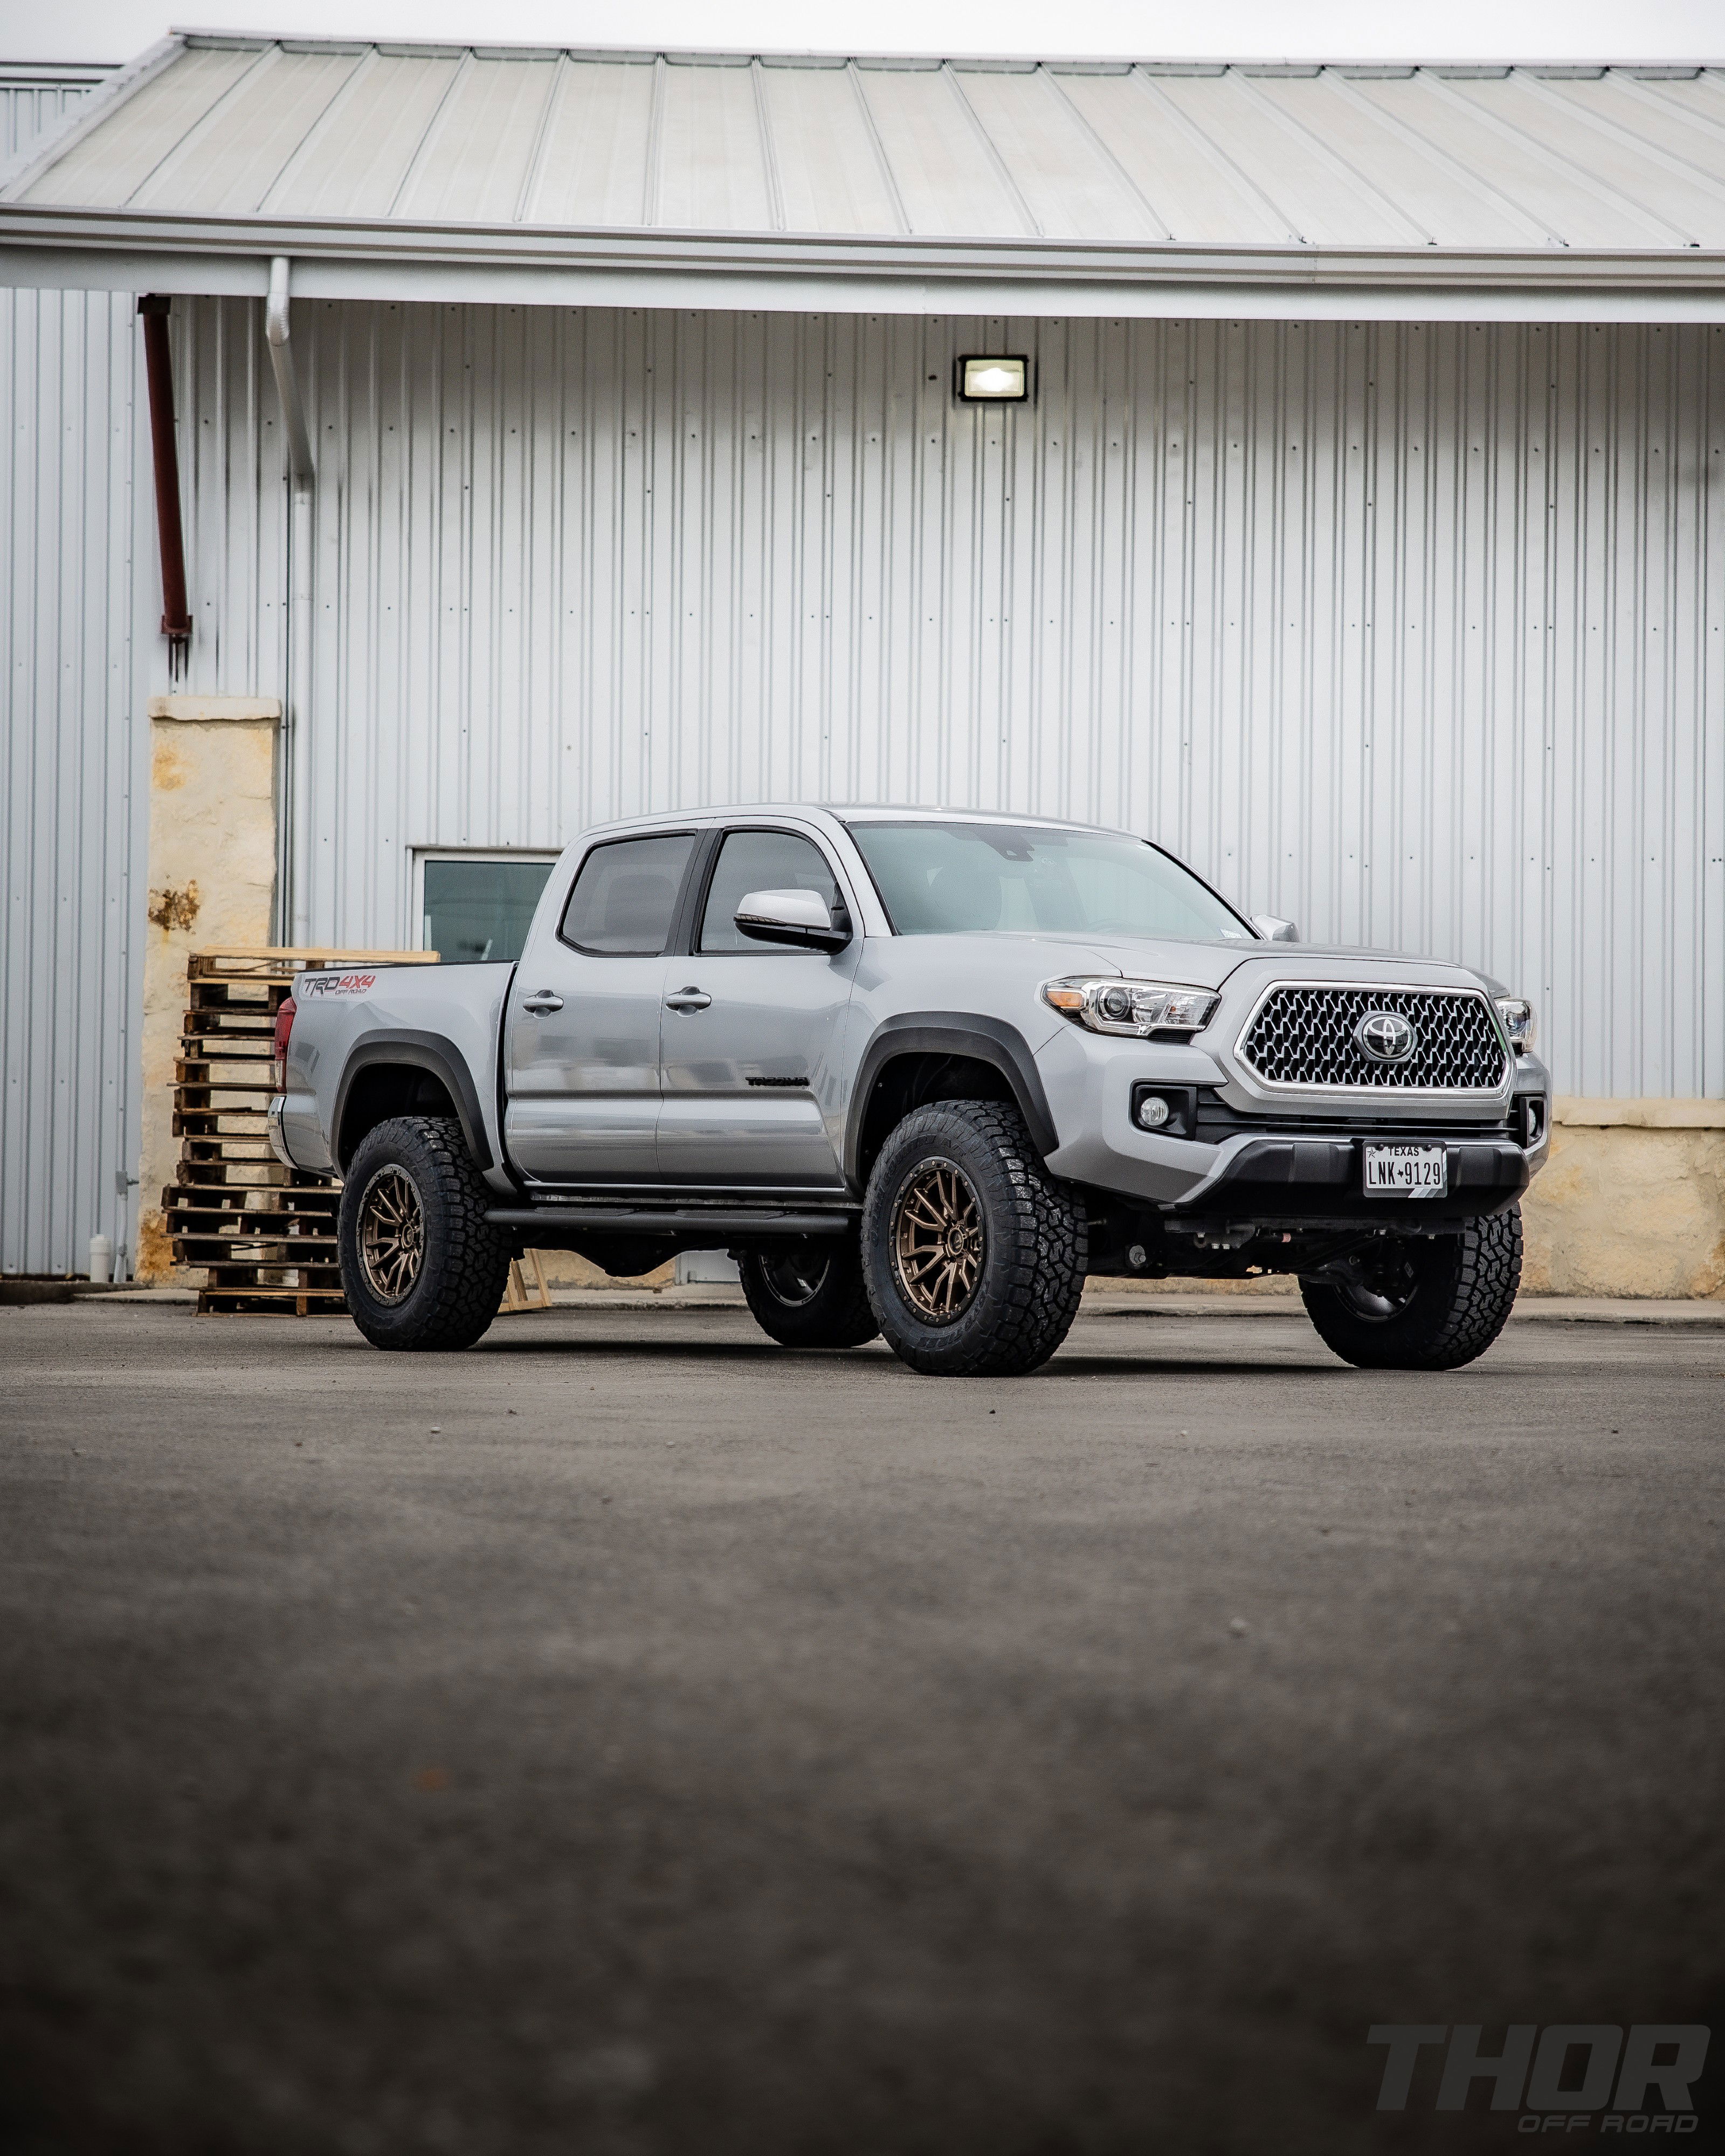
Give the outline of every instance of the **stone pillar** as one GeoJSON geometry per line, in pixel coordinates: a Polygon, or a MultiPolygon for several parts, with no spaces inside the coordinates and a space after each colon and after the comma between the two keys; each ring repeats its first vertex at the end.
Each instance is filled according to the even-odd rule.
{"type": "Polygon", "coordinates": [[[140,1279],[161,1279],[172,1262],[161,1202],[162,1187],[173,1180],[180,1147],[172,1132],[172,1089],[185,1007],[187,957],[196,949],[271,942],[277,848],[275,749],[281,707],[275,699],[176,695],[151,699],[151,779],[142,1035],[142,1133],[135,1272],[140,1279]]]}

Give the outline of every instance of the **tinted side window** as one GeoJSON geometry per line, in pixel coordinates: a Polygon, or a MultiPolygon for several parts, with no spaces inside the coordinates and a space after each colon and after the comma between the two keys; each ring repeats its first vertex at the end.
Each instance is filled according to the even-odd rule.
{"type": "Polygon", "coordinates": [[[800,889],[818,892],[835,913],[840,901],[834,878],[820,850],[809,839],[788,832],[748,830],[729,833],[722,843],[703,915],[699,947],[702,952],[747,951],[761,955],[775,948],[742,936],[734,924],[735,911],[744,896],[758,891],[800,889]]]}
{"type": "Polygon", "coordinates": [[[656,955],[663,951],[670,937],[684,872],[695,841],[692,833],[614,841],[595,848],[585,859],[572,890],[559,932],[563,938],[585,951],[611,955],[656,955]]]}

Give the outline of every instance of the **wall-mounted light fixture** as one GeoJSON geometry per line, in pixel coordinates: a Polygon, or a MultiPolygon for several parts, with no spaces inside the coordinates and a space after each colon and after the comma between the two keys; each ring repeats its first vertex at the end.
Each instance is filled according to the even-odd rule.
{"type": "Polygon", "coordinates": [[[1024,357],[996,357],[964,356],[956,362],[956,393],[962,402],[1004,402],[1026,401],[1029,395],[1028,362],[1024,357]]]}

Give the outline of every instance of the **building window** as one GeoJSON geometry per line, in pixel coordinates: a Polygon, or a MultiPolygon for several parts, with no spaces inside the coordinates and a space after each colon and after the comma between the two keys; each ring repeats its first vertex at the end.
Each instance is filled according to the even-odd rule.
{"type": "Polygon", "coordinates": [[[444,963],[513,961],[520,957],[537,902],[557,856],[517,852],[485,854],[427,852],[418,855],[418,905],[421,948],[437,951],[444,963]]]}

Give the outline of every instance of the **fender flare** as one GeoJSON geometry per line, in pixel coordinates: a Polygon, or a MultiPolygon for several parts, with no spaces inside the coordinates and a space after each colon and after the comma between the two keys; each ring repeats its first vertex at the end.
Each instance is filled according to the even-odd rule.
{"type": "Polygon", "coordinates": [[[870,1036],[861,1059],[852,1094],[845,1136],[845,1170],[848,1182],[858,1185],[861,1135],[868,1106],[883,1067],[900,1055],[922,1053],[965,1057],[990,1065],[1004,1077],[1040,1155],[1045,1158],[1060,1143],[1040,1076],[1023,1034],[1004,1020],[970,1013],[927,1012],[901,1014],[882,1020],[870,1036]]]}
{"type": "Polygon", "coordinates": [[[343,1070],[334,1106],[331,1132],[331,1152],[339,1172],[345,1172],[346,1164],[340,1156],[341,1138],[349,1095],[355,1078],[364,1070],[382,1065],[407,1066],[424,1070],[439,1079],[454,1104],[465,1141],[477,1166],[483,1171],[495,1165],[480,1100],[465,1060],[454,1043],[444,1036],[424,1031],[390,1029],[367,1034],[352,1050],[343,1070]]]}

